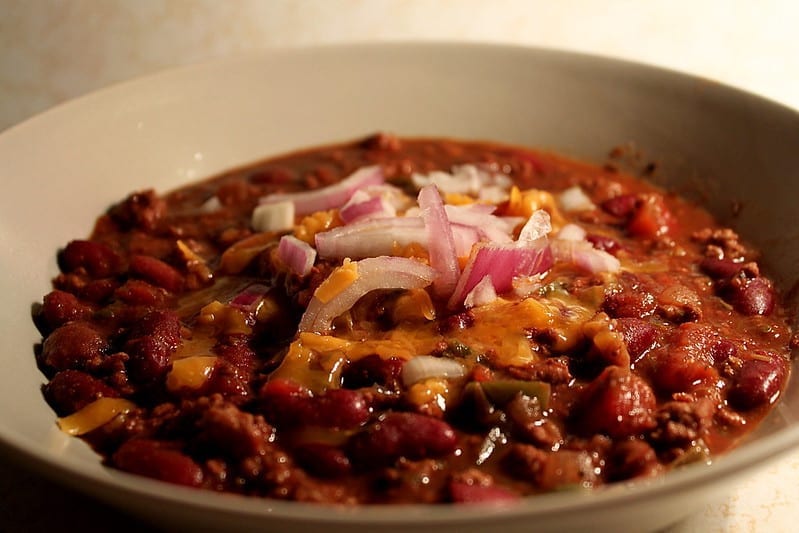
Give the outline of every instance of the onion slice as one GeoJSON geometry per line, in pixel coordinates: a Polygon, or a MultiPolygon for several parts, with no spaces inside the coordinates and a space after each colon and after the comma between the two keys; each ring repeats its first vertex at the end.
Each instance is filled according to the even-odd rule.
{"type": "Polygon", "coordinates": [[[561,209],[566,212],[576,212],[596,209],[596,206],[579,185],[575,185],[561,192],[557,197],[558,204],[561,209]]]}
{"type": "Polygon", "coordinates": [[[505,244],[481,243],[474,250],[458,281],[457,285],[449,301],[449,306],[453,308],[462,304],[469,293],[488,275],[497,294],[510,291],[513,287],[513,281],[515,277],[533,275],[547,271],[553,265],[553,259],[545,237],[534,241],[505,244]]]}
{"type": "Polygon", "coordinates": [[[345,204],[356,191],[366,186],[384,183],[384,177],[381,167],[375,165],[361,168],[346,178],[330,186],[315,190],[292,193],[277,193],[260,198],[259,203],[268,204],[285,201],[293,201],[296,215],[305,215],[316,212],[337,208],[345,204]]]}
{"type": "MultiPolygon", "coordinates": [[[[317,289],[299,323],[299,332],[307,332],[326,333],[330,331],[334,319],[349,309],[365,294],[378,289],[414,289],[428,287],[435,279],[435,271],[430,267],[416,260],[398,257],[380,256],[355,262],[357,274],[351,282],[340,287],[332,296],[321,299],[318,296],[324,284],[317,289]]],[[[353,263],[338,268],[349,268],[353,263]]]]}
{"type": "Polygon", "coordinates": [[[585,241],[573,241],[569,240],[555,239],[550,244],[554,258],[559,262],[570,263],[581,269],[594,274],[604,272],[618,272],[620,269],[620,261],[612,255],[604,251],[593,248],[589,242],[585,241]]]}
{"type": "Polygon", "coordinates": [[[463,365],[458,361],[444,357],[436,357],[428,355],[418,355],[403,364],[401,371],[401,379],[406,387],[423,380],[431,378],[457,378],[465,375],[465,370],[463,365]]]}
{"type": "MultiPolygon", "coordinates": [[[[397,247],[403,247],[416,243],[427,249],[429,241],[427,230],[421,217],[394,217],[369,220],[338,227],[315,235],[315,245],[321,258],[348,258],[357,259],[393,254],[397,247]]],[[[451,224],[456,254],[460,257],[468,256],[474,243],[479,240],[479,234],[473,227],[451,224]]]]}
{"type": "Polygon", "coordinates": [[[386,218],[396,216],[396,209],[381,196],[369,196],[365,191],[356,191],[350,199],[339,211],[339,216],[346,225],[358,221],[367,220],[377,218],[386,218]]]}
{"type": "Polygon", "coordinates": [[[229,305],[238,309],[246,313],[252,313],[257,311],[257,309],[265,295],[269,292],[270,287],[259,283],[255,283],[248,286],[236,295],[230,300],[229,305]]]}
{"type": "Polygon", "coordinates": [[[464,307],[469,308],[482,306],[491,303],[497,299],[497,294],[490,276],[485,275],[466,296],[464,302],[464,307]]]}
{"type": "Polygon", "coordinates": [[[428,250],[430,265],[438,272],[433,284],[433,293],[439,297],[445,297],[450,295],[454,289],[460,273],[452,228],[448,219],[438,190],[435,185],[428,185],[421,189],[418,196],[418,201],[427,234],[428,250]]]}
{"type": "Polygon", "coordinates": [[[285,235],[279,240],[278,251],[278,257],[288,266],[290,271],[301,277],[303,277],[309,274],[315,261],[317,253],[315,249],[305,242],[290,235],[285,235]]]}

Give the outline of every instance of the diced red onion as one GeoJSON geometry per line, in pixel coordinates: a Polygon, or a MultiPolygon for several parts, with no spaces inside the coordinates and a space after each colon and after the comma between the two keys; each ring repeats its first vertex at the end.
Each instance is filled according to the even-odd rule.
{"type": "Polygon", "coordinates": [[[518,276],[528,276],[547,271],[553,264],[552,256],[545,238],[539,240],[506,244],[483,243],[478,245],[473,252],[459,279],[458,283],[449,301],[449,307],[456,307],[461,305],[466,297],[484,277],[489,276],[497,294],[501,294],[507,292],[513,288],[513,279],[518,276]]]}
{"type": "Polygon", "coordinates": [[[377,218],[386,218],[396,216],[396,209],[381,196],[375,196],[371,197],[366,193],[362,191],[357,191],[344,206],[342,206],[339,212],[340,217],[345,224],[377,218]]]}
{"type": "Polygon", "coordinates": [[[571,241],[581,241],[585,240],[587,233],[584,228],[576,224],[569,223],[563,226],[560,230],[557,235],[557,239],[571,241]]]}
{"type": "Polygon", "coordinates": [[[431,172],[426,175],[418,174],[412,174],[412,182],[419,188],[432,184],[437,186],[443,193],[462,194],[479,196],[482,190],[487,189],[491,195],[496,196],[497,192],[509,189],[512,182],[509,177],[503,174],[491,172],[477,166],[468,164],[453,167],[451,173],[436,171],[431,172]]]}
{"type": "Polygon", "coordinates": [[[279,193],[266,196],[260,199],[260,204],[267,204],[285,201],[290,201],[294,203],[296,215],[304,215],[319,211],[337,208],[345,204],[356,191],[369,185],[382,184],[384,180],[382,169],[378,166],[362,167],[346,178],[330,186],[319,189],[294,193],[279,193]]]}
{"type": "Polygon", "coordinates": [[[257,309],[263,298],[270,289],[268,286],[256,283],[248,286],[230,300],[230,305],[247,313],[252,313],[257,311],[257,309]]]}
{"type": "Polygon", "coordinates": [[[593,248],[590,243],[583,241],[573,241],[554,239],[550,244],[555,261],[560,262],[570,263],[590,273],[612,272],[616,272],[620,270],[620,263],[618,259],[612,255],[604,251],[593,248]]]}
{"type": "Polygon", "coordinates": [[[497,294],[490,276],[486,274],[480,281],[467,295],[464,301],[464,306],[467,308],[477,307],[489,304],[497,299],[497,294]]]}
{"type": "Polygon", "coordinates": [[[213,195],[204,202],[200,207],[200,211],[207,214],[215,212],[221,209],[222,205],[220,200],[217,195],[213,195]]]}
{"type": "Polygon", "coordinates": [[[532,213],[528,220],[522,228],[519,235],[519,242],[532,242],[548,235],[551,231],[551,223],[549,213],[544,210],[540,209],[532,213]]]}
{"type": "Polygon", "coordinates": [[[298,239],[290,235],[285,235],[279,240],[278,251],[278,257],[289,267],[290,271],[301,277],[308,275],[312,269],[317,253],[315,249],[305,242],[298,239]]]}
{"type": "MultiPolygon", "coordinates": [[[[427,230],[421,217],[394,217],[382,219],[375,219],[351,224],[316,234],[315,244],[320,257],[329,258],[342,258],[347,257],[354,259],[392,254],[397,246],[403,247],[415,243],[427,248],[428,244],[427,230]]],[[[460,257],[468,256],[472,246],[480,237],[474,228],[452,224],[452,228],[456,253],[460,257]]]]}
{"type": "Polygon", "coordinates": [[[458,378],[465,375],[465,370],[463,365],[456,360],[444,357],[437,357],[426,355],[418,355],[404,363],[401,370],[401,376],[403,383],[406,387],[423,380],[431,378],[458,378]]]}
{"type": "Polygon", "coordinates": [[[433,283],[433,293],[440,297],[449,296],[455,287],[460,273],[452,228],[449,221],[436,185],[428,185],[421,189],[418,196],[418,203],[421,209],[421,215],[427,231],[428,252],[430,264],[438,273],[433,283]]]}
{"type": "Polygon", "coordinates": [[[432,283],[436,273],[431,267],[413,259],[397,257],[382,256],[357,261],[357,279],[325,304],[315,296],[311,300],[299,323],[299,331],[325,333],[331,329],[333,320],[349,309],[365,294],[378,289],[415,289],[427,287],[432,283]]]}
{"type": "Polygon", "coordinates": [[[559,206],[563,211],[570,212],[582,211],[596,209],[596,207],[580,186],[576,185],[565,190],[558,194],[557,199],[559,206]]]}
{"type": "Polygon", "coordinates": [[[294,224],[295,214],[295,207],[293,203],[289,201],[281,201],[257,206],[252,213],[251,224],[254,230],[258,232],[265,232],[269,231],[276,232],[286,231],[292,228],[294,224]]]}
{"type": "Polygon", "coordinates": [[[509,197],[508,189],[495,185],[493,186],[487,186],[480,189],[478,193],[478,199],[496,204],[506,201],[509,197]]]}
{"type": "Polygon", "coordinates": [[[448,218],[451,222],[469,226],[476,228],[484,239],[493,242],[512,242],[511,233],[520,220],[517,218],[507,218],[494,216],[492,213],[496,207],[484,204],[470,204],[461,206],[447,205],[445,207],[448,218]]]}
{"type": "Polygon", "coordinates": [[[371,197],[380,196],[397,211],[404,210],[414,204],[414,199],[404,193],[402,189],[393,185],[384,183],[376,185],[369,185],[359,190],[359,192],[363,192],[371,197]]]}

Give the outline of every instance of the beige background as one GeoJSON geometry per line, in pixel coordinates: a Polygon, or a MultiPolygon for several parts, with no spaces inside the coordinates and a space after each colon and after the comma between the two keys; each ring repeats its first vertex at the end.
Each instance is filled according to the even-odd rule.
{"type": "MultiPolygon", "coordinates": [[[[195,62],[277,46],[290,46],[353,41],[417,39],[488,41],[554,47],[628,58],[686,71],[745,88],[799,109],[799,3],[788,1],[680,1],[566,0],[545,2],[517,0],[112,0],[0,0],[0,131],[57,103],[106,85],[166,67],[195,62]]],[[[730,497],[673,529],[680,532],[733,531],[795,531],[793,515],[799,510],[799,452],[730,489],[730,497]]],[[[0,461],[0,530],[44,530],[57,525],[84,523],[89,530],[100,528],[110,511],[96,508],[82,497],[61,494],[56,487],[0,461]],[[47,512],[55,500],[57,513],[47,512]]]]}
{"type": "Polygon", "coordinates": [[[302,45],[360,40],[449,39],[519,43],[612,55],[662,65],[716,79],[754,91],[799,108],[799,3],[788,0],[671,0],[630,1],[618,0],[75,0],[0,0],[0,130],[59,102],[109,84],[169,66],[194,62],[276,46],[302,45]]]}

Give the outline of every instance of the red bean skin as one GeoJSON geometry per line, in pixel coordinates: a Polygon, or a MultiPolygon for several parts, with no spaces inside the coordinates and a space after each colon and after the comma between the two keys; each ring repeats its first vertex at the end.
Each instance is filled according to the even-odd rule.
{"type": "Polygon", "coordinates": [[[621,194],[623,195],[616,196],[602,202],[601,207],[603,210],[612,215],[618,217],[626,217],[632,214],[639,202],[638,196],[631,194],[621,194]]]}
{"type": "Polygon", "coordinates": [[[349,457],[354,461],[368,465],[389,465],[401,457],[414,460],[432,457],[439,457],[453,452],[457,446],[457,435],[450,425],[438,419],[414,413],[402,412],[390,412],[379,421],[366,430],[352,437],[348,444],[349,457]]]}
{"type": "Polygon", "coordinates": [[[153,306],[160,305],[165,301],[166,293],[162,288],[154,286],[144,281],[131,279],[115,290],[115,297],[130,305],[134,305],[153,306]]]}
{"type": "Polygon", "coordinates": [[[121,470],[171,483],[193,487],[198,487],[202,484],[204,476],[201,467],[189,457],[181,452],[171,448],[164,443],[146,439],[133,439],[126,442],[114,453],[112,460],[115,466],[121,470]]]}
{"type": "Polygon", "coordinates": [[[587,435],[602,433],[615,438],[621,438],[645,432],[654,426],[653,413],[656,406],[656,398],[650,386],[641,378],[619,367],[610,366],[606,368],[583,392],[576,407],[576,416],[572,419],[574,431],[587,435]]]}
{"type": "Polygon", "coordinates": [[[169,367],[171,353],[175,351],[181,342],[180,322],[177,316],[172,312],[159,310],[148,313],[130,332],[130,337],[125,346],[125,350],[130,358],[127,365],[131,378],[139,383],[152,382],[164,376],[169,367]]]}
{"type": "Polygon", "coordinates": [[[68,322],[87,318],[91,313],[91,309],[88,305],[84,304],[73,294],[59,290],[55,290],[44,297],[41,312],[41,318],[50,331],[68,322]]]}
{"type": "Polygon", "coordinates": [[[330,389],[321,395],[314,397],[308,389],[288,380],[276,379],[266,383],[259,394],[268,420],[277,426],[288,427],[300,425],[309,425],[332,428],[349,429],[357,428],[367,422],[372,412],[362,393],[344,389],[330,389]]]}
{"type": "Polygon", "coordinates": [[[121,257],[107,245],[99,242],[84,240],[72,240],[64,249],[59,257],[61,267],[64,272],[71,272],[79,268],[85,269],[88,274],[95,278],[104,278],[118,273],[122,262],[121,257]]]}
{"type": "Polygon", "coordinates": [[[637,207],[631,219],[628,221],[627,230],[632,236],[647,239],[654,239],[663,235],[670,233],[676,224],[674,217],[666,206],[662,197],[658,195],[650,195],[637,207]]]}
{"type": "Polygon", "coordinates": [[[728,394],[728,401],[734,407],[742,410],[746,410],[773,403],[782,389],[786,376],[786,370],[785,361],[778,356],[771,355],[769,360],[757,359],[747,359],[737,373],[728,394]]]}
{"type": "Polygon", "coordinates": [[[742,264],[726,258],[722,259],[707,257],[702,260],[700,264],[701,269],[710,276],[716,279],[728,279],[732,277],[740,271],[742,267],[742,264]]]}
{"type": "Polygon", "coordinates": [[[658,328],[648,321],[635,318],[618,318],[616,320],[618,327],[624,338],[629,353],[633,362],[640,358],[643,354],[653,346],[659,335],[658,328]]]}
{"type": "Polygon", "coordinates": [[[391,385],[396,383],[399,378],[403,362],[401,359],[394,357],[384,359],[378,355],[374,354],[365,357],[355,361],[347,366],[343,373],[343,378],[344,386],[348,388],[356,388],[369,387],[375,384],[384,385],[391,385]]]}
{"type": "Polygon", "coordinates": [[[74,413],[92,402],[103,397],[110,398],[119,397],[117,391],[105,383],[82,371],[68,369],[57,373],[43,388],[43,393],[48,403],[60,417],[74,413]]]}
{"type": "Polygon", "coordinates": [[[58,370],[91,368],[100,364],[108,348],[108,344],[100,333],[87,323],[78,321],[68,323],[53,331],[44,341],[41,354],[41,360],[45,366],[58,370]]]}
{"type": "Polygon", "coordinates": [[[335,478],[345,476],[351,472],[351,464],[349,459],[346,455],[340,448],[326,444],[316,443],[302,444],[294,449],[295,456],[301,466],[314,475],[326,478],[335,478]]]}
{"type": "Polygon", "coordinates": [[[612,238],[603,235],[595,234],[588,234],[585,239],[592,244],[594,248],[607,252],[615,256],[622,248],[619,242],[612,238]]]}
{"type": "Polygon", "coordinates": [[[776,300],[773,286],[767,279],[760,277],[750,279],[736,280],[727,287],[723,292],[725,298],[740,312],[745,315],[770,315],[774,309],[776,300]]]}
{"type": "Polygon", "coordinates": [[[145,279],[147,281],[165,289],[171,292],[180,292],[184,285],[184,278],[176,269],[164,262],[156,258],[144,255],[133,255],[130,260],[130,269],[133,274],[145,279]]]}

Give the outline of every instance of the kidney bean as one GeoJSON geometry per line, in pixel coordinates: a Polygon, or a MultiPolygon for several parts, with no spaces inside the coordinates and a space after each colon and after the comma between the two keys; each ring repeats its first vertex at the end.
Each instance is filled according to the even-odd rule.
{"type": "Polygon", "coordinates": [[[356,463],[373,466],[388,465],[402,457],[412,460],[442,456],[452,452],[457,446],[457,435],[451,426],[442,420],[414,413],[402,412],[390,412],[379,421],[366,430],[351,437],[348,443],[348,456],[356,463]]]}
{"type": "Polygon", "coordinates": [[[85,369],[94,367],[100,364],[105,353],[108,349],[108,344],[101,334],[86,322],[77,321],[68,323],[53,331],[44,341],[40,357],[43,364],[56,370],[77,369],[85,369]]]}
{"type": "Polygon", "coordinates": [[[156,285],[172,292],[178,292],[184,287],[184,278],[176,269],[164,262],[156,258],[144,255],[133,255],[130,259],[130,269],[133,274],[139,276],[156,285]]]}
{"type": "Polygon", "coordinates": [[[45,325],[51,330],[71,321],[80,320],[85,318],[91,314],[91,309],[88,305],[84,304],[73,294],[59,290],[54,290],[44,297],[40,315],[45,325]]]}
{"type": "Polygon", "coordinates": [[[197,487],[201,485],[204,478],[202,468],[188,456],[181,452],[172,448],[169,444],[147,439],[133,439],[124,443],[112,456],[112,462],[119,469],[135,474],[153,478],[176,484],[197,487]]]}
{"type": "Polygon", "coordinates": [[[116,298],[130,305],[157,306],[163,303],[166,297],[166,292],[162,288],[154,286],[144,281],[135,279],[131,279],[115,290],[114,294],[116,298]]]}
{"type": "Polygon", "coordinates": [[[62,271],[71,272],[79,268],[84,268],[89,275],[95,278],[104,278],[118,273],[122,264],[122,258],[106,244],[100,242],[84,240],[73,240],[63,249],[59,257],[59,261],[62,271]]]}
{"type": "Polygon", "coordinates": [[[713,344],[710,351],[714,364],[717,368],[721,367],[729,358],[737,354],[737,347],[735,343],[726,339],[720,339],[715,343],[713,344]]]}
{"type": "Polygon", "coordinates": [[[310,473],[317,476],[327,478],[332,478],[343,477],[351,472],[351,464],[349,459],[343,451],[337,447],[320,443],[311,443],[307,444],[302,444],[294,448],[294,455],[299,464],[310,473]]]}
{"type": "Polygon", "coordinates": [[[95,303],[103,303],[110,299],[114,292],[119,287],[119,282],[113,278],[105,278],[90,281],[83,286],[78,293],[83,300],[95,303]]]}
{"type": "Polygon", "coordinates": [[[345,389],[331,389],[318,398],[315,406],[317,421],[317,425],[328,427],[347,428],[354,428],[362,425],[367,422],[371,414],[370,408],[363,394],[345,389]]]}
{"type": "Polygon", "coordinates": [[[648,239],[653,239],[666,234],[670,232],[676,224],[676,220],[667,207],[662,196],[653,194],[646,197],[644,201],[638,205],[634,213],[628,222],[627,227],[627,231],[633,236],[648,239]]]}
{"type": "Polygon", "coordinates": [[[348,429],[359,427],[369,420],[371,411],[364,395],[356,391],[344,389],[330,389],[321,395],[314,397],[310,391],[304,387],[288,380],[276,379],[266,383],[259,394],[268,420],[278,426],[287,427],[299,425],[310,425],[333,428],[348,429]]]}
{"type": "Polygon", "coordinates": [[[770,360],[756,359],[750,359],[746,360],[736,374],[728,393],[728,401],[735,408],[745,410],[772,403],[782,389],[786,375],[786,361],[776,355],[770,355],[770,360]]]}
{"type": "Polygon", "coordinates": [[[654,345],[660,333],[658,328],[650,322],[637,318],[618,318],[616,321],[619,330],[622,334],[629,353],[633,362],[637,361],[640,357],[654,345]]]}
{"type": "Polygon", "coordinates": [[[125,350],[130,357],[127,366],[131,378],[138,382],[152,382],[162,377],[167,371],[170,364],[171,353],[175,351],[181,342],[180,331],[181,327],[180,320],[173,312],[159,310],[148,313],[129,333],[129,339],[125,345],[125,350]]]}
{"type": "Polygon", "coordinates": [[[623,272],[619,279],[619,285],[606,293],[602,308],[612,318],[626,317],[639,318],[644,318],[654,313],[657,303],[654,296],[640,279],[633,274],[623,272]]]}
{"type": "Polygon", "coordinates": [[[621,217],[626,217],[632,214],[639,202],[638,196],[633,194],[623,194],[608,199],[601,203],[601,208],[608,213],[614,216],[621,217]]]}
{"type": "Polygon", "coordinates": [[[700,263],[700,269],[710,276],[716,279],[727,279],[731,278],[741,270],[743,265],[730,259],[726,258],[721,259],[712,257],[705,257],[700,263]]]}
{"type": "Polygon", "coordinates": [[[616,240],[610,237],[598,234],[588,234],[585,239],[592,244],[594,248],[607,252],[615,256],[622,248],[621,244],[616,240]]]}
{"type": "Polygon", "coordinates": [[[102,397],[114,398],[119,396],[117,391],[102,381],[82,371],[68,369],[57,373],[43,388],[43,394],[47,402],[59,416],[65,416],[74,413],[92,402],[102,397]]]}
{"type": "Polygon", "coordinates": [[[656,406],[655,394],[647,383],[641,378],[620,367],[611,366],[606,368],[581,394],[575,408],[576,415],[571,418],[575,432],[589,436],[596,433],[603,433],[615,438],[621,438],[638,434],[650,429],[655,425],[652,414],[656,406]]]}
{"type": "Polygon", "coordinates": [[[378,355],[374,354],[355,361],[346,366],[342,374],[343,383],[346,388],[355,389],[365,387],[369,387],[375,384],[387,386],[397,385],[403,363],[401,359],[394,357],[384,359],[378,355]]]}
{"type": "Polygon", "coordinates": [[[718,379],[718,373],[713,364],[712,355],[707,344],[697,349],[673,348],[665,348],[654,353],[655,367],[653,378],[654,383],[659,390],[665,393],[686,392],[691,390],[701,383],[711,383],[718,379]]]}
{"type": "Polygon", "coordinates": [[[452,480],[449,485],[449,489],[451,500],[456,503],[505,502],[514,501],[521,498],[518,494],[502,486],[476,484],[452,480]]]}
{"type": "Polygon", "coordinates": [[[771,315],[775,306],[775,296],[774,289],[770,281],[765,278],[759,277],[751,279],[743,278],[736,278],[727,286],[722,290],[723,296],[739,312],[746,315],[771,315]]]}

